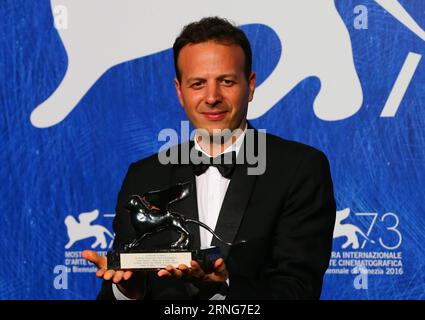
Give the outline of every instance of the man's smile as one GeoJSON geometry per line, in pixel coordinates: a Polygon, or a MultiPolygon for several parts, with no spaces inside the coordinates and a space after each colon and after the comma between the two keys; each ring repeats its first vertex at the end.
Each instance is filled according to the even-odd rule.
{"type": "Polygon", "coordinates": [[[203,112],[202,114],[206,119],[216,121],[224,119],[228,111],[216,111],[212,112],[212,111],[210,112],[203,112]]]}

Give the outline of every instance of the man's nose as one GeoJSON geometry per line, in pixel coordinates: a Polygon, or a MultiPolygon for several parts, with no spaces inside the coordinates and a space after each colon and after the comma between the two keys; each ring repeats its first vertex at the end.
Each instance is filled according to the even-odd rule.
{"type": "Polygon", "coordinates": [[[215,83],[209,83],[207,87],[207,91],[206,94],[207,94],[206,99],[206,103],[209,105],[213,106],[218,103],[221,102],[222,98],[222,97],[219,85],[215,83]]]}

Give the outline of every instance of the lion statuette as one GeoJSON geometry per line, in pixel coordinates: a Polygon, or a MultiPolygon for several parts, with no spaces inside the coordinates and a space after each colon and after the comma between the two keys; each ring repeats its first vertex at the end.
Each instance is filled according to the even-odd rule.
{"type": "Polygon", "coordinates": [[[131,216],[131,221],[136,233],[136,238],[123,247],[125,251],[130,251],[140,246],[143,239],[148,236],[166,229],[173,229],[179,234],[179,238],[174,242],[170,244],[171,249],[187,249],[191,246],[192,238],[190,233],[187,227],[187,223],[194,223],[206,229],[210,232],[221,242],[227,245],[233,244],[224,241],[210,228],[205,224],[197,220],[188,218],[181,214],[170,210],[170,205],[175,202],[182,200],[189,195],[191,187],[191,181],[184,183],[179,183],[165,189],[147,192],[140,196],[136,195],[131,196],[126,204],[126,208],[129,212],[131,216]]]}

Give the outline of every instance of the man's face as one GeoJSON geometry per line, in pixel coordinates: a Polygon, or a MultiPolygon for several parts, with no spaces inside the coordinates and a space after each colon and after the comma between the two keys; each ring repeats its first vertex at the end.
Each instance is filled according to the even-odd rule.
{"type": "Polygon", "coordinates": [[[197,128],[204,128],[211,136],[214,129],[228,129],[232,130],[245,128],[248,103],[252,100],[256,81],[255,73],[252,73],[247,81],[244,71],[244,65],[245,59],[243,49],[237,45],[225,45],[212,41],[196,44],[190,44],[183,47],[178,56],[178,66],[181,76],[181,83],[176,79],[175,84],[179,100],[185,111],[190,122],[197,128]]]}

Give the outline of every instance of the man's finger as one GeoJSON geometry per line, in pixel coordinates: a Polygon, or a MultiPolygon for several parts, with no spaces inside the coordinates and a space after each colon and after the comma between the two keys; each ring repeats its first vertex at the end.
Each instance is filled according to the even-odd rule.
{"type": "Polygon", "coordinates": [[[191,275],[198,278],[203,278],[205,274],[204,272],[197,261],[192,260],[191,263],[191,275]]]}
{"type": "Polygon", "coordinates": [[[220,258],[216,260],[214,264],[214,268],[217,269],[220,267],[224,264],[224,259],[222,258],[220,258]]]}
{"type": "Polygon", "coordinates": [[[167,266],[166,269],[167,271],[171,273],[171,275],[177,278],[181,278],[183,274],[180,270],[171,266],[167,266]]]}
{"type": "Polygon", "coordinates": [[[178,267],[179,270],[183,272],[185,272],[189,269],[188,266],[187,266],[184,264],[180,264],[178,267]]]}
{"type": "Polygon", "coordinates": [[[100,269],[96,272],[96,276],[100,278],[101,277],[103,277],[105,272],[106,272],[106,269],[100,269]]]}
{"type": "Polygon", "coordinates": [[[201,268],[198,262],[194,260],[193,261],[192,259],[191,264],[192,269],[201,270],[201,268]]]}
{"type": "Polygon", "coordinates": [[[157,275],[161,277],[164,276],[172,276],[173,274],[173,269],[175,269],[171,266],[169,265],[165,267],[165,268],[158,271],[157,275]]]}
{"type": "Polygon", "coordinates": [[[113,278],[113,282],[116,283],[120,282],[121,281],[124,274],[124,271],[120,270],[118,271],[116,271],[113,278]]]}
{"type": "Polygon", "coordinates": [[[166,276],[173,276],[179,279],[180,278],[184,275],[183,274],[187,272],[188,267],[184,265],[180,265],[179,268],[182,267],[183,269],[183,271],[173,267],[174,266],[168,265],[165,269],[161,269],[157,274],[159,277],[166,276]]]}
{"type": "Polygon", "coordinates": [[[157,275],[160,277],[169,276],[171,276],[171,273],[164,269],[160,269],[162,270],[158,271],[157,275]]]}
{"type": "Polygon", "coordinates": [[[217,260],[216,260],[214,264],[214,272],[208,275],[208,278],[213,281],[226,281],[228,278],[228,272],[223,259],[221,258],[217,260]]]}
{"type": "Polygon", "coordinates": [[[126,280],[130,279],[130,278],[133,274],[133,272],[131,271],[127,271],[129,270],[125,271],[123,276],[124,280],[126,280]]]}
{"type": "Polygon", "coordinates": [[[108,270],[105,273],[103,278],[106,280],[110,280],[114,275],[115,274],[115,270],[110,270],[112,269],[108,270]]]}
{"type": "Polygon", "coordinates": [[[226,272],[226,267],[222,258],[216,260],[214,264],[215,273],[217,274],[221,274],[225,272],[226,272]]]}
{"type": "Polygon", "coordinates": [[[178,266],[178,270],[180,270],[182,274],[182,276],[187,276],[191,274],[191,268],[190,268],[186,265],[184,264],[182,264],[178,266]]]}

